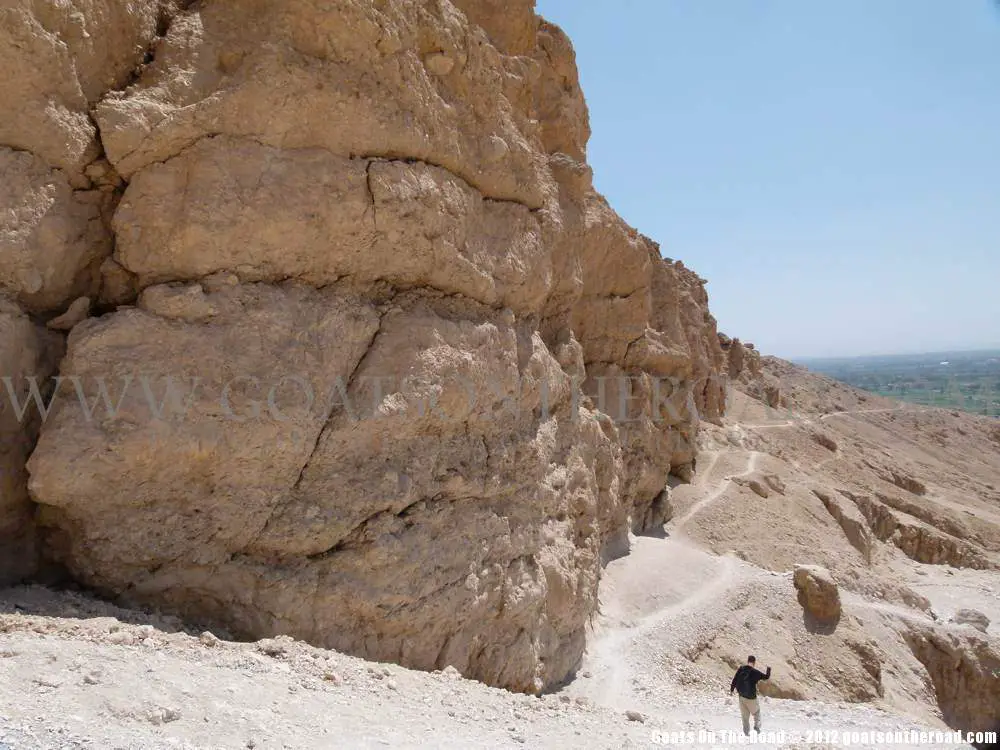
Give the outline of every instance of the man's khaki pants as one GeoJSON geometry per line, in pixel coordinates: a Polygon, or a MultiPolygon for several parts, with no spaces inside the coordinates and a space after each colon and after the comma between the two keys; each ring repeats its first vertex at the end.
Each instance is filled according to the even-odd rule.
{"type": "Polygon", "coordinates": [[[760,709],[758,699],[750,699],[740,696],[739,700],[743,729],[744,734],[749,734],[750,729],[749,722],[749,718],[752,713],[754,719],[754,730],[760,732],[760,709]]]}

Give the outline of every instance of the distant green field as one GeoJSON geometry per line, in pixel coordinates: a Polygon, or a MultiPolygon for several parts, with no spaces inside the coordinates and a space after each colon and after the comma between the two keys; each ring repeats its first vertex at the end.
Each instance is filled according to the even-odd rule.
{"type": "Polygon", "coordinates": [[[954,409],[995,417],[1000,416],[1000,351],[954,352],[874,357],[800,360],[799,364],[849,385],[884,396],[916,404],[954,409]]]}
{"type": "Polygon", "coordinates": [[[873,389],[863,388],[877,394],[916,404],[956,409],[991,416],[1000,415],[1000,403],[996,399],[995,384],[988,381],[981,384],[960,384],[957,391],[946,386],[943,388],[912,386],[908,388],[904,386],[898,388],[888,385],[873,389]]]}

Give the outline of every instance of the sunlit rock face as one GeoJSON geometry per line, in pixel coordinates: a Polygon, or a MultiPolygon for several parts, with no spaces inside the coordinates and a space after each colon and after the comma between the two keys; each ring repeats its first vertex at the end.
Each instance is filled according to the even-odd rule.
{"type": "MultiPolygon", "coordinates": [[[[41,324],[71,309],[54,328],[70,328],[52,406],[27,466],[33,511],[21,481],[9,491],[20,532],[39,528],[44,556],[96,590],[216,623],[247,637],[283,633],[364,656],[427,669],[454,666],[468,676],[516,690],[535,691],[564,679],[578,663],[603,561],[627,546],[628,531],[659,525],[670,515],[668,477],[692,472],[699,419],[720,420],[734,360],[722,352],[702,280],[623,222],[594,190],[584,153],[590,130],[571,45],[561,30],[535,16],[531,2],[285,2],[121,3],[75,0],[54,10],[40,1],[0,14],[1,32],[19,44],[1,46],[9,97],[23,104],[0,118],[0,156],[13,180],[0,194],[0,287],[11,301],[11,321],[34,355],[9,367],[45,374],[42,352],[65,343],[41,324]]],[[[22,473],[38,427],[15,422],[28,448],[10,459],[22,473]]]]}

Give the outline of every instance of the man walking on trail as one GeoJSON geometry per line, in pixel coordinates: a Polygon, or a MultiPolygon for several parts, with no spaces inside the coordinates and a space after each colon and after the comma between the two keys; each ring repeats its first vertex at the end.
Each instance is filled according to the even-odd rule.
{"type": "Polygon", "coordinates": [[[765,674],[755,668],[756,656],[750,655],[747,660],[747,664],[739,667],[732,681],[730,692],[738,691],[743,730],[745,735],[749,735],[749,718],[752,713],[754,720],[754,730],[760,733],[760,709],[757,697],[757,682],[769,679],[771,675],[771,668],[767,667],[765,674]]]}

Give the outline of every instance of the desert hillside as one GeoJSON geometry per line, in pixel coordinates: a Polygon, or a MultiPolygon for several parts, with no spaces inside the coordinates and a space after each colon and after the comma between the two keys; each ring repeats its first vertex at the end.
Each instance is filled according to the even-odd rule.
{"type": "Polygon", "coordinates": [[[768,725],[800,733],[776,744],[823,746],[808,730],[992,730],[1000,726],[1000,429],[995,421],[900,405],[815,376],[717,331],[702,278],[622,220],[595,190],[585,156],[590,124],[569,38],[524,0],[368,1],[17,0],[0,8],[0,247],[0,586],[0,747],[555,746],[649,744],[666,732],[737,727],[727,680],[750,650],[776,671],[763,690],[768,725]]]}
{"type": "Polygon", "coordinates": [[[903,735],[898,747],[954,747],[949,728],[995,727],[1000,683],[1000,575],[996,568],[997,523],[989,479],[997,474],[996,425],[975,417],[874,401],[777,360],[763,358],[761,377],[786,404],[800,398],[809,408],[773,407],[744,393],[745,383],[730,391],[729,417],[701,428],[698,466],[690,483],[674,483],[665,525],[628,539],[629,552],[608,562],[600,581],[599,612],[588,627],[585,655],[569,679],[538,697],[519,695],[464,679],[452,666],[427,674],[330,651],[287,637],[238,644],[229,633],[166,615],[124,609],[83,594],[31,586],[8,589],[0,598],[4,674],[0,739],[13,747],[375,747],[384,745],[454,747],[648,747],[674,738],[717,732],[716,744],[736,742],[740,719],[727,689],[733,669],[750,650],[775,673],[762,689],[765,731],[780,732],[767,747],[880,746],[876,732],[929,732],[927,737],[903,735]],[[836,587],[836,608],[797,595],[793,572],[805,565],[825,566],[836,587]],[[876,497],[901,498],[894,474],[908,477],[909,511],[876,497]],[[960,549],[966,558],[937,560],[960,549]],[[980,618],[960,614],[972,607],[980,618]]]}

